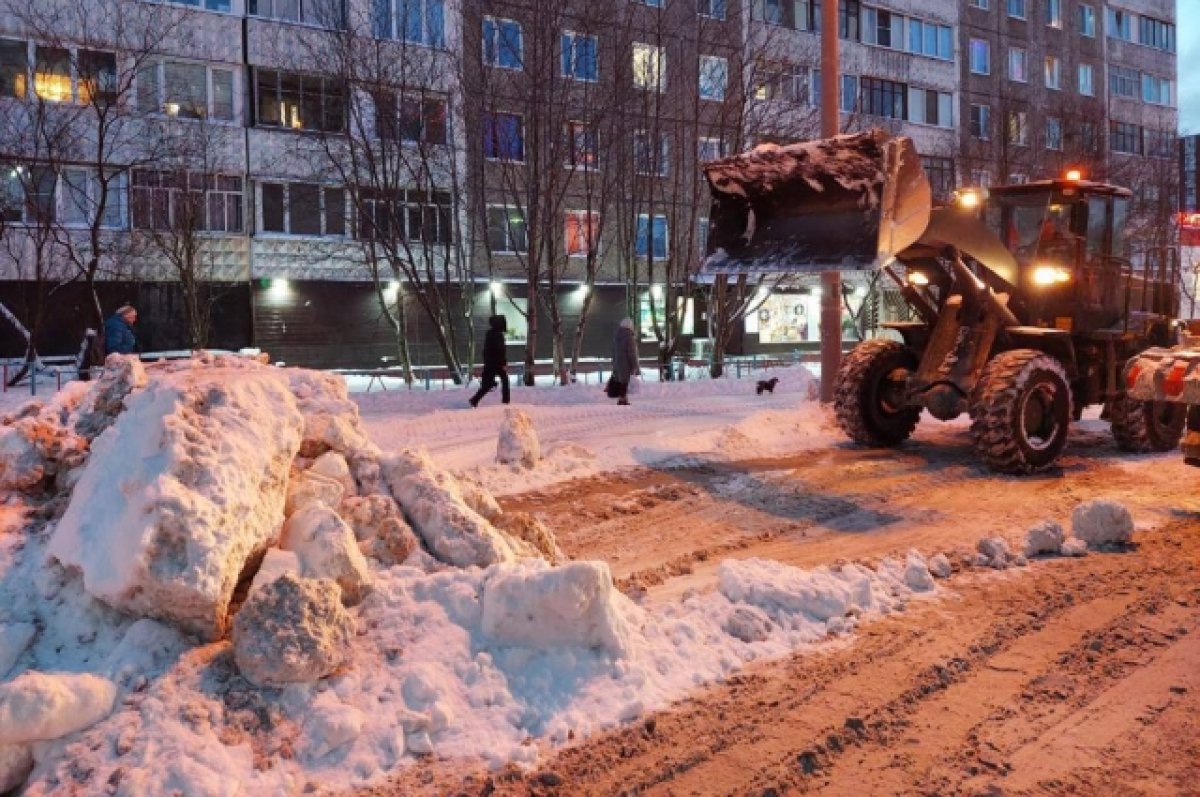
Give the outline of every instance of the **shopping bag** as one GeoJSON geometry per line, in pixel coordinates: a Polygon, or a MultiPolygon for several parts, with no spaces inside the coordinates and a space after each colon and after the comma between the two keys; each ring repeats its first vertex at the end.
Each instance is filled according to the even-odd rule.
{"type": "Polygon", "coordinates": [[[605,392],[608,398],[616,398],[620,397],[621,393],[620,383],[616,379],[614,375],[609,378],[605,387],[605,392]]]}

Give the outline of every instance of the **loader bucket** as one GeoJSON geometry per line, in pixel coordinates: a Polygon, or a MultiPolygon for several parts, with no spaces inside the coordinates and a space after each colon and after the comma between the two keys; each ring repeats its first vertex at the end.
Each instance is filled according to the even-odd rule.
{"type": "Polygon", "coordinates": [[[704,273],[804,273],[831,270],[871,269],[918,240],[929,222],[932,201],[930,186],[910,139],[874,131],[783,146],[763,145],[749,152],[707,164],[704,169],[713,198],[704,273]]]}

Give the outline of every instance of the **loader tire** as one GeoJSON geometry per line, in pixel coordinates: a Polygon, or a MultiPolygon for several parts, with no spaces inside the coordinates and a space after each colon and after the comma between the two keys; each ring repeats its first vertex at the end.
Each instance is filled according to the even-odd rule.
{"type": "Polygon", "coordinates": [[[1134,400],[1123,393],[1110,402],[1108,413],[1113,436],[1122,451],[1141,453],[1173,451],[1179,446],[1183,433],[1186,416],[1187,406],[1179,403],[1134,400]]]}
{"type": "Polygon", "coordinates": [[[872,447],[889,447],[899,445],[911,435],[918,422],[921,408],[904,404],[905,376],[918,366],[917,357],[900,343],[886,339],[873,339],[860,344],[848,354],[843,361],[836,377],[834,398],[836,418],[843,432],[855,442],[872,447]]]}
{"type": "Polygon", "coordinates": [[[999,472],[1019,474],[1036,472],[1050,466],[1059,456],[1065,445],[1071,420],[1072,402],[1070,386],[1062,365],[1053,357],[1037,350],[1019,349],[1000,353],[985,366],[970,400],[971,433],[976,451],[989,469],[999,472]]]}

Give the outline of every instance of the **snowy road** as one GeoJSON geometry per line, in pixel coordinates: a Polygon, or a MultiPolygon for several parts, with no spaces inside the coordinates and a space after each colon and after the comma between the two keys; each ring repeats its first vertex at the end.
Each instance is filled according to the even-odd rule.
{"type": "MultiPolygon", "coordinates": [[[[1200,472],[1185,466],[1178,454],[1123,456],[1095,412],[1076,426],[1059,469],[1027,478],[995,476],[977,466],[964,423],[923,422],[912,442],[896,451],[869,451],[842,444],[820,408],[786,393],[760,402],[734,395],[643,400],[617,427],[611,407],[534,407],[531,412],[545,440],[575,441],[597,452],[587,478],[555,485],[572,474],[548,468],[521,484],[486,463],[492,450],[468,442],[500,418],[449,413],[400,423],[392,440],[427,444],[505,494],[505,508],[534,512],[547,522],[570,557],[607,560],[623,589],[649,605],[666,605],[688,594],[713,590],[722,559],[758,557],[809,568],[845,560],[871,562],[912,549],[967,554],[979,538],[995,534],[1015,540],[1039,520],[1067,521],[1079,501],[1103,497],[1128,505],[1137,523],[1136,545],[1125,551],[1043,561],[1001,573],[964,568],[952,581],[952,595],[871,626],[841,650],[762,663],[645,721],[580,743],[547,759],[533,773],[504,776],[431,762],[368,794],[764,794],[1057,793],[1193,794],[1200,779],[1200,565],[1200,472]],[[1142,758],[1145,749],[1159,750],[1151,767],[1142,758]]],[[[383,418],[365,414],[380,439],[383,418]]]]}

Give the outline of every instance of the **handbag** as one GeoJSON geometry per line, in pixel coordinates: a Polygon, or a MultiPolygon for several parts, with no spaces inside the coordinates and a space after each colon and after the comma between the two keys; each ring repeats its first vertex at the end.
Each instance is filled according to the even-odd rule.
{"type": "Polygon", "coordinates": [[[611,375],[605,386],[605,394],[610,398],[618,398],[621,394],[621,390],[620,383],[616,380],[615,375],[611,375]]]}

